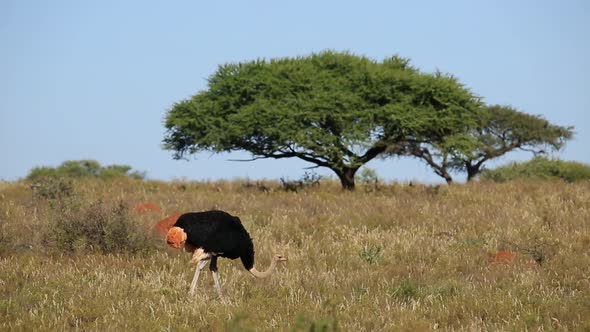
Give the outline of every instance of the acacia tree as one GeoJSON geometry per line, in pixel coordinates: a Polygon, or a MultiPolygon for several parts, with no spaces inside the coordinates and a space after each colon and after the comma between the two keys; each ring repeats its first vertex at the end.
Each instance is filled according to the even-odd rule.
{"type": "Polygon", "coordinates": [[[263,158],[299,158],[320,167],[329,168],[337,175],[344,189],[354,189],[354,175],[360,167],[394,146],[400,147],[405,139],[432,134],[441,135],[455,131],[454,127],[479,106],[479,101],[453,77],[440,74],[425,74],[411,66],[408,60],[395,56],[380,62],[347,53],[324,52],[304,57],[254,61],[243,63],[222,65],[208,80],[208,88],[185,100],[176,103],[166,115],[165,125],[167,129],[164,139],[164,148],[173,151],[176,159],[201,151],[224,152],[243,150],[250,152],[253,160],[263,158]]]}
{"type": "Polygon", "coordinates": [[[573,137],[573,126],[564,127],[552,124],[541,116],[520,112],[509,106],[493,105],[486,108],[486,111],[481,114],[479,125],[473,133],[476,143],[475,148],[467,153],[454,153],[453,158],[457,168],[467,172],[467,181],[472,180],[482,169],[485,162],[503,155],[511,151],[518,150],[531,152],[536,155],[543,154],[550,150],[559,150],[564,146],[566,141],[573,137]]]}
{"type": "Polygon", "coordinates": [[[477,113],[477,120],[472,127],[466,127],[465,131],[437,138],[431,137],[425,141],[415,142],[410,142],[398,153],[415,157],[427,163],[434,171],[438,175],[444,178],[450,185],[453,181],[450,171],[463,171],[467,173],[467,181],[472,180],[483,168],[485,162],[515,150],[529,151],[536,155],[545,153],[547,149],[559,150],[573,134],[573,128],[554,125],[539,116],[524,113],[507,106],[494,105],[486,107],[477,113]]]}

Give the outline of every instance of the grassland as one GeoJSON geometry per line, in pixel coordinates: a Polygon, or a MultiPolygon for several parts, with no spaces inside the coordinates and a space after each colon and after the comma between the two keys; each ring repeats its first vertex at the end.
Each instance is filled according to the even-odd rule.
{"type": "MultiPolygon", "coordinates": [[[[383,186],[377,191],[342,192],[334,182],[295,193],[276,190],[263,192],[240,181],[207,183],[117,180],[74,181],[70,190],[58,195],[40,195],[24,183],[0,183],[0,330],[15,331],[85,330],[122,331],[420,331],[425,330],[490,331],[590,331],[590,183],[570,184],[558,182],[479,183],[439,187],[396,185],[383,186]],[[272,253],[282,253],[290,259],[269,280],[254,280],[237,261],[220,259],[219,267],[226,303],[217,298],[210,273],[202,275],[196,299],[186,295],[193,271],[188,264],[189,255],[166,247],[161,241],[152,242],[147,236],[151,225],[174,212],[214,209],[222,209],[239,216],[254,239],[258,264],[264,270],[272,253]],[[64,237],[55,237],[71,222],[96,218],[133,224],[134,246],[107,246],[102,251],[82,241],[71,247],[63,246],[64,237]],[[132,205],[151,201],[163,207],[161,212],[133,214],[132,205]],[[494,261],[494,252],[509,251],[518,255],[512,262],[494,261]],[[112,207],[128,205],[129,209],[118,210],[112,207]]],[[[265,183],[269,188],[278,188],[277,183],[265,183]]]]}

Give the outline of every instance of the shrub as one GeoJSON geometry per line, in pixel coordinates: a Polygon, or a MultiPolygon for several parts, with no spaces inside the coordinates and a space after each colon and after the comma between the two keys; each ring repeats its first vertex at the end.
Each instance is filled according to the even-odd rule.
{"type": "Polygon", "coordinates": [[[69,251],[85,250],[96,251],[103,253],[111,253],[128,252],[135,253],[150,249],[152,244],[147,231],[140,228],[128,215],[128,208],[122,201],[113,206],[108,206],[101,200],[90,203],[76,199],[68,199],[59,202],[55,208],[55,217],[49,229],[48,242],[52,243],[59,249],[69,251]]]}
{"type": "Polygon", "coordinates": [[[256,183],[252,183],[249,179],[246,179],[246,182],[242,184],[242,188],[249,189],[255,189],[261,192],[270,192],[271,190],[272,189],[260,181],[256,181],[256,183]]]}
{"type": "Polygon", "coordinates": [[[36,179],[30,186],[33,193],[33,197],[40,199],[47,199],[51,200],[60,199],[71,196],[73,193],[73,182],[69,179],[57,176],[52,176],[50,177],[41,177],[36,179]]]}
{"type": "Polygon", "coordinates": [[[39,179],[48,178],[64,177],[67,178],[78,178],[91,177],[105,179],[109,179],[119,177],[130,177],[136,179],[145,179],[145,172],[133,171],[131,173],[132,167],[125,165],[110,165],[103,168],[100,163],[94,160],[79,160],[77,161],[66,161],[56,168],[48,167],[37,167],[32,169],[25,179],[37,182],[39,179]]]}
{"type": "Polygon", "coordinates": [[[541,157],[537,157],[527,162],[518,163],[514,163],[491,170],[486,170],[481,174],[481,178],[498,182],[502,182],[519,179],[539,179],[543,180],[556,179],[561,179],[570,182],[574,182],[590,180],[590,166],[582,163],[571,161],[564,161],[557,159],[550,159],[541,157]]]}
{"type": "Polygon", "coordinates": [[[287,180],[281,177],[280,180],[283,191],[289,191],[296,192],[302,189],[312,187],[319,187],[322,176],[317,174],[313,172],[305,172],[300,180],[287,180]]]}
{"type": "Polygon", "coordinates": [[[361,183],[364,184],[371,184],[379,182],[379,179],[376,171],[373,169],[364,166],[356,176],[356,180],[361,183]]]}
{"type": "Polygon", "coordinates": [[[360,170],[355,177],[357,182],[365,186],[365,191],[369,192],[374,191],[379,191],[379,184],[380,180],[376,171],[373,169],[365,167],[360,170]]]}
{"type": "Polygon", "coordinates": [[[125,165],[112,165],[101,168],[99,174],[98,172],[98,177],[104,179],[109,179],[113,178],[126,176],[135,179],[141,180],[145,178],[145,172],[135,171],[131,172],[132,167],[125,165]]]}

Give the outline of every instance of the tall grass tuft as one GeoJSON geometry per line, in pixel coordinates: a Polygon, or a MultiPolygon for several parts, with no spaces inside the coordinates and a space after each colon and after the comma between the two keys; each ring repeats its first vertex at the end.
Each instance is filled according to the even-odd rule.
{"type": "Polygon", "coordinates": [[[413,300],[416,300],[419,296],[419,287],[416,282],[411,279],[404,279],[396,288],[390,289],[387,293],[388,296],[398,299],[401,303],[409,303],[413,300]]]}
{"type": "Polygon", "coordinates": [[[382,248],[380,246],[371,244],[372,245],[365,245],[361,250],[359,254],[360,257],[365,261],[370,264],[377,264],[380,258],[379,254],[380,254],[382,248]]]}

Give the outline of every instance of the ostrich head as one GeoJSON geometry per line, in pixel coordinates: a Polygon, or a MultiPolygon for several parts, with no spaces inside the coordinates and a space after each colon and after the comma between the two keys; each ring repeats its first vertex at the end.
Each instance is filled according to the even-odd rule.
{"type": "Polygon", "coordinates": [[[273,258],[276,262],[280,262],[287,261],[287,258],[284,256],[280,254],[276,254],[273,258]]]}
{"type": "Polygon", "coordinates": [[[186,241],[187,237],[187,235],[182,228],[178,227],[172,227],[168,232],[166,236],[166,240],[168,245],[176,249],[178,249],[182,247],[186,241]]]}

